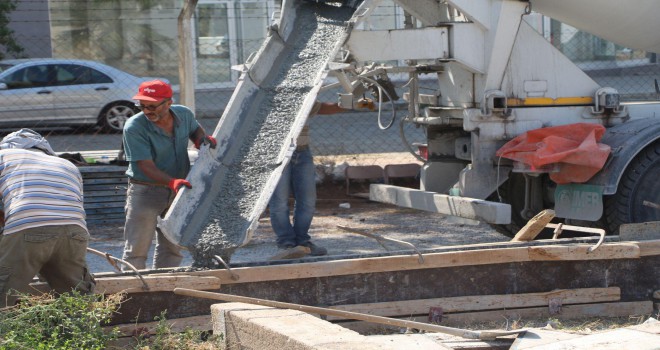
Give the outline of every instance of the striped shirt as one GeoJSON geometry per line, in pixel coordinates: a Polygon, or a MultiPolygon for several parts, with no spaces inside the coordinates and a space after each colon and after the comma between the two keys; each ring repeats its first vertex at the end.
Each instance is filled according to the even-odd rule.
{"type": "Polygon", "coordinates": [[[30,228],[45,226],[64,225],[74,224],[86,229],[85,214],[83,203],[82,177],[77,167],[67,160],[46,154],[36,150],[12,149],[0,150],[0,193],[2,200],[1,204],[5,217],[5,224],[3,234],[8,235],[30,228]]]}

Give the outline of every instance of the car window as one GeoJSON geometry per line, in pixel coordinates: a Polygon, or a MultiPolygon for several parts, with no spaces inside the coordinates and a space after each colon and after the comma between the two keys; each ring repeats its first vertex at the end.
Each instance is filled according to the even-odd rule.
{"type": "Polygon", "coordinates": [[[92,68],[80,65],[72,64],[60,64],[55,67],[57,82],[58,85],[73,85],[88,84],[109,83],[113,81],[106,75],[92,68]]]}
{"type": "Polygon", "coordinates": [[[91,82],[95,84],[113,83],[111,82],[113,82],[112,78],[111,78],[105,74],[99,71],[94,69],[90,69],[91,71],[91,82]]]}
{"type": "Polygon", "coordinates": [[[36,66],[30,66],[16,71],[6,77],[3,82],[7,85],[9,89],[42,87],[52,85],[53,79],[50,78],[49,71],[49,67],[46,65],[40,65],[36,66]]]}

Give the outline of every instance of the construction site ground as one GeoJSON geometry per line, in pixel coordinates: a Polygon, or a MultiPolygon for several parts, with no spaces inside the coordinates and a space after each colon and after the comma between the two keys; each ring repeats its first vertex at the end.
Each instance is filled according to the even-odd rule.
{"type": "MultiPolygon", "coordinates": [[[[346,227],[413,244],[418,250],[458,245],[507,241],[511,238],[497,232],[487,224],[464,219],[372,202],[358,194],[368,194],[368,183],[352,183],[350,188],[352,193],[347,195],[345,181],[326,181],[318,186],[317,208],[310,234],[315,243],[328,249],[328,254],[332,256],[357,255],[407,249],[413,254],[409,247],[390,241],[382,245],[374,239],[344,230],[338,226],[346,227]]],[[[640,324],[652,317],[657,317],[657,310],[655,315],[632,315],[628,317],[602,317],[565,320],[553,318],[533,319],[503,319],[497,322],[474,323],[461,325],[466,328],[477,330],[492,329],[517,329],[529,327],[550,330],[560,330],[567,333],[585,335],[609,331],[640,324]]],[[[232,257],[231,263],[257,263],[267,261],[278,252],[267,211],[259,221],[259,225],[251,241],[245,246],[238,249],[232,257]]],[[[91,247],[120,257],[123,245],[123,223],[110,224],[90,225],[90,232],[92,236],[91,247]]],[[[104,259],[88,253],[88,261],[93,272],[109,272],[113,269],[104,259]]],[[[397,334],[406,330],[389,327],[366,327],[364,334],[397,334]]],[[[414,179],[404,179],[397,184],[413,187],[419,186],[414,179]]],[[[192,262],[188,253],[181,266],[189,266],[192,262]]],[[[458,348],[469,348],[466,343],[458,341],[458,348]]]]}
{"type": "MultiPolygon", "coordinates": [[[[317,187],[317,207],[310,232],[313,242],[328,249],[328,255],[362,254],[411,249],[405,245],[388,242],[383,246],[375,239],[341,229],[337,226],[348,227],[389,238],[404,241],[414,245],[418,249],[430,249],[444,246],[505,241],[511,239],[499,233],[486,224],[464,219],[374,202],[356,195],[368,193],[368,183],[364,182],[351,183],[351,195],[347,195],[344,181],[326,181],[317,187]]],[[[258,227],[249,243],[232,254],[231,263],[250,263],[267,261],[278,252],[268,213],[266,211],[259,221],[258,227]]],[[[90,225],[89,230],[92,237],[90,247],[120,258],[123,247],[123,222],[90,225]]],[[[91,272],[110,272],[112,268],[103,257],[87,254],[91,272]]],[[[190,266],[192,262],[190,255],[185,252],[182,266],[190,266]]],[[[401,179],[400,185],[417,186],[414,180],[401,179]]]]}

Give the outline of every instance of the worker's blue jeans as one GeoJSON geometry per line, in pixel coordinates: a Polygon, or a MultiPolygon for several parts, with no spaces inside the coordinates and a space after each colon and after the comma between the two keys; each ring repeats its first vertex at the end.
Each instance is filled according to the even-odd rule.
{"type": "Polygon", "coordinates": [[[279,247],[295,246],[307,243],[311,240],[308,232],[314,215],[316,198],[315,168],[312,155],[308,147],[301,150],[294,151],[290,162],[284,169],[279,182],[269,202],[270,217],[272,227],[277,236],[277,243],[279,247]],[[290,220],[289,196],[292,192],[294,199],[293,220],[290,220]]]}

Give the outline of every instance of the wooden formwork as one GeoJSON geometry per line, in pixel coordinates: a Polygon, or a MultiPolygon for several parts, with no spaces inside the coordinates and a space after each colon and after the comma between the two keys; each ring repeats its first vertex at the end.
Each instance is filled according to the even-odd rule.
{"type": "Polygon", "coordinates": [[[653,291],[660,289],[660,240],[619,242],[616,237],[611,237],[594,252],[587,252],[596,241],[592,239],[563,239],[551,241],[516,242],[458,246],[422,252],[423,262],[416,253],[401,252],[397,255],[371,255],[324,258],[306,258],[294,261],[232,266],[230,271],[223,269],[196,271],[147,271],[140,279],[133,275],[97,274],[97,291],[108,293],[127,291],[129,296],[112,322],[119,324],[151,321],[165,309],[168,319],[208,315],[212,301],[176,295],[171,292],[176,287],[205,290],[306,305],[330,307],[394,317],[425,319],[440,309],[440,324],[479,319],[496,319],[506,315],[567,317],[586,316],[615,316],[651,313],[653,291]]]}

